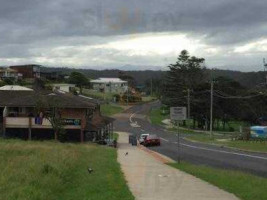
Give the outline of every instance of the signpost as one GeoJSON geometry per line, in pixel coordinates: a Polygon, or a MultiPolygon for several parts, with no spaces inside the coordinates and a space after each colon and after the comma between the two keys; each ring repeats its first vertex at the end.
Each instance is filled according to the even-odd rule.
{"type": "Polygon", "coordinates": [[[186,119],[186,107],[171,107],[170,110],[170,118],[172,121],[176,121],[177,125],[177,154],[178,152],[177,159],[178,163],[180,163],[180,140],[179,125],[179,121],[187,120],[186,119]]]}

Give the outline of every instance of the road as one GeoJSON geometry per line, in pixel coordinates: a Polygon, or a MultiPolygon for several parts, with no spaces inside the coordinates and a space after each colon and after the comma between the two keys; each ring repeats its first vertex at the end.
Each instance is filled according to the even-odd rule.
{"type": "MultiPolygon", "coordinates": [[[[182,135],[180,145],[180,154],[181,160],[189,162],[195,164],[200,165],[198,164],[205,165],[225,169],[230,169],[242,171],[252,173],[256,175],[267,177],[267,154],[263,153],[251,153],[213,145],[191,142],[183,139],[184,135],[182,135]]],[[[147,115],[151,108],[159,106],[158,101],[153,103],[138,105],[134,106],[127,110],[115,116],[116,120],[114,123],[114,130],[128,132],[138,136],[143,133],[150,133],[157,134],[161,139],[161,146],[155,147],[150,147],[150,149],[167,156],[177,161],[178,154],[177,141],[177,135],[166,130],[162,126],[152,125],[149,121],[147,115]]]]}

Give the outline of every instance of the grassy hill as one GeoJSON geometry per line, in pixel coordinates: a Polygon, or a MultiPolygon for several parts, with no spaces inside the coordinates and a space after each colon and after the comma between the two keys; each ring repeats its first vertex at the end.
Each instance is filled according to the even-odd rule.
{"type": "Polygon", "coordinates": [[[117,162],[117,158],[116,149],[101,146],[85,144],[77,144],[49,142],[30,142],[18,140],[0,140],[0,200],[25,200],[29,199],[42,200],[71,200],[73,199],[78,200],[82,199],[93,200],[116,200],[120,199],[129,200],[134,199],[125,182],[123,175],[120,170],[120,166],[117,162]],[[89,175],[87,168],[90,167],[95,171],[89,175]]]}

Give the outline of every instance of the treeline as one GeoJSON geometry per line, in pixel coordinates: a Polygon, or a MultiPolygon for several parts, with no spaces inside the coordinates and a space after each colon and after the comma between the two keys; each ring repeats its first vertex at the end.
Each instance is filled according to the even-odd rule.
{"type": "MultiPolygon", "coordinates": [[[[213,71],[214,77],[221,77],[219,76],[227,77],[234,80],[238,82],[243,86],[248,88],[252,88],[264,82],[265,81],[266,73],[262,71],[258,72],[245,72],[226,70],[214,69],[213,71]]],[[[86,76],[91,79],[102,77],[118,77],[121,70],[116,69],[106,70],[81,69],[70,68],[50,67],[42,67],[40,71],[47,72],[58,72],[59,74],[70,75],[72,71],[77,71],[82,73],[86,76]]],[[[164,77],[167,71],[159,71],[147,70],[145,71],[123,71],[128,75],[133,77],[138,85],[148,85],[151,83],[151,79],[153,79],[155,83],[155,87],[157,85],[158,81],[164,77]]],[[[210,73],[210,69],[206,69],[207,77],[210,73]]]]}
{"type": "Polygon", "coordinates": [[[245,121],[253,124],[262,123],[267,115],[267,94],[266,85],[258,85],[258,87],[251,88],[243,86],[237,81],[225,76],[219,76],[212,71],[205,68],[204,63],[204,58],[199,58],[192,56],[184,49],[179,56],[176,63],[169,65],[169,69],[161,83],[162,102],[170,107],[173,106],[186,106],[190,105],[190,115],[194,122],[194,128],[203,128],[219,122],[221,122],[225,125],[229,120],[236,120],[245,121]],[[212,122],[210,116],[211,100],[211,91],[213,91],[213,119],[212,122]]]}

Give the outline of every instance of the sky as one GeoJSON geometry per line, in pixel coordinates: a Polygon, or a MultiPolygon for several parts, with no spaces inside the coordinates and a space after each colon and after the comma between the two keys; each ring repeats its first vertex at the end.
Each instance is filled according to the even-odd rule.
{"type": "Polygon", "coordinates": [[[215,68],[245,71],[256,71],[263,70],[263,58],[267,56],[267,4],[265,0],[178,0],[51,0],[0,0],[0,66],[34,63],[46,66],[105,69],[118,68],[166,70],[169,64],[175,63],[180,52],[185,48],[192,55],[205,58],[205,63],[208,68],[215,68]]]}

